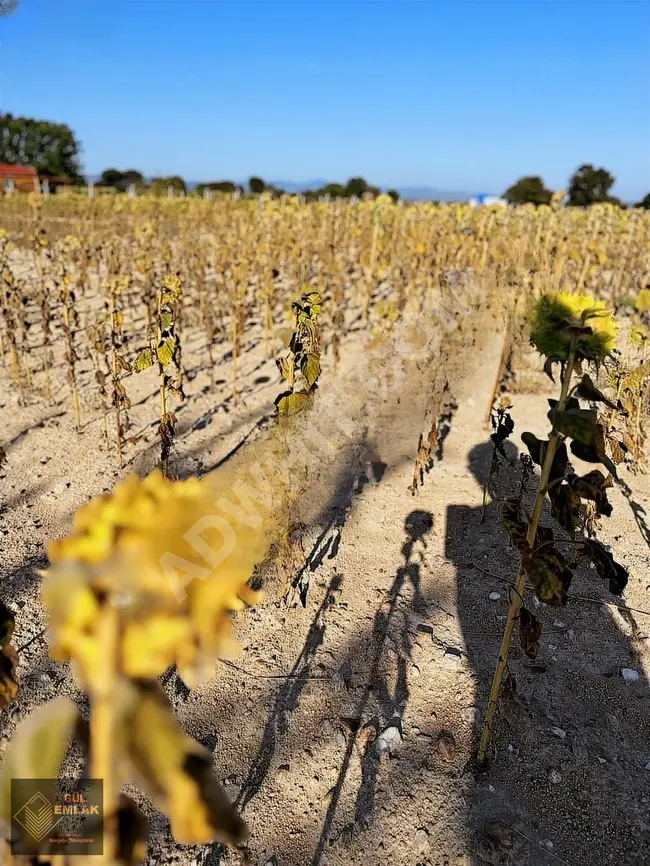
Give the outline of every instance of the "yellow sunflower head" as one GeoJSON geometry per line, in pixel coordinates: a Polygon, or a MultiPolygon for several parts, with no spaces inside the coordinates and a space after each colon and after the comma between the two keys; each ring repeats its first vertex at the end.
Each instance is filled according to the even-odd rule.
{"type": "Polygon", "coordinates": [[[531,342],[541,354],[552,360],[567,361],[572,345],[576,360],[601,361],[614,351],[617,328],[611,313],[604,304],[590,296],[565,293],[548,293],[540,298],[536,303],[529,320],[531,342]]]}
{"type": "Polygon", "coordinates": [[[52,566],[46,573],[41,596],[50,616],[52,655],[61,660],[74,659],[86,683],[91,682],[100,647],[97,630],[102,605],[113,604],[120,608],[122,643],[122,669],[128,676],[154,678],[174,663],[189,686],[211,675],[216,658],[232,649],[231,613],[255,602],[259,595],[246,586],[255,566],[271,544],[267,525],[251,526],[243,510],[221,508],[215,485],[196,479],[172,483],[157,470],[143,480],[133,475],[117,485],[111,494],[94,499],[75,514],[71,534],[46,546],[52,566]]]}

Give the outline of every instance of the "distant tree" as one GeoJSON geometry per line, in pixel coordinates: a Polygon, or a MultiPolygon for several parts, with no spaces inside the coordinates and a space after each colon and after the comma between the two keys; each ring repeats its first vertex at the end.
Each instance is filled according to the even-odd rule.
{"type": "Polygon", "coordinates": [[[391,189],[387,191],[387,195],[390,196],[394,203],[398,202],[400,198],[399,192],[397,190],[391,189]]]}
{"type": "Polygon", "coordinates": [[[157,177],[152,179],[149,188],[150,192],[156,195],[167,195],[170,187],[172,188],[175,194],[181,192],[186,192],[186,186],[184,180],[178,176],[172,176],[170,177],[157,177]]]}
{"type": "Polygon", "coordinates": [[[141,172],[133,169],[128,169],[123,173],[122,184],[124,189],[128,189],[130,185],[134,184],[138,187],[143,187],[145,184],[145,180],[141,172]]]}
{"type": "Polygon", "coordinates": [[[65,125],[2,113],[0,117],[0,162],[11,164],[34,166],[39,174],[66,177],[77,183],[83,182],[79,161],[80,147],[71,129],[65,125]]]}
{"type": "Polygon", "coordinates": [[[258,195],[265,191],[266,187],[265,183],[262,179],[258,177],[253,176],[249,178],[248,184],[249,190],[252,194],[258,195]]]}
{"type": "Polygon", "coordinates": [[[650,211],[650,193],[648,193],[641,201],[634,205],[635,208],[642,208],[650,211]]]}
{"type": "Polygon", "coordinates": [[[176,193],[182,192],[186,192],[187,190],[185,182],[183,178],[179,176],[172,176],[167,178],[166,179],[167,185],[172,187],[176,193]]]}
{"type": "Polygon", "coordinates": [[[102,172],[96,183],[102,186],[116,187],[123,177],[123,173],[116,169],[107,169],[102,172]]]}
{"type": "Polygon", "coordinates": [[[196,193],[202,197],[206,189],[213,191],[232,194],[237,190],[243,193],[243,188],[230,180],[216,182],[202,183],[198,184],[195,188],[196,193]]]}
{"type": "Polygon", "coordinates": [[[504,195],[509,204],[513,204],[518,205],[528,203],[532,203],[536,205],[549,204],[553,195],[552,191],[546,188],[541,177],[537,176],[526,176],[519,179],[517,182],[507,189],[504,195]]]}
{"type": "Polygon", "coordinates": [[[331,183],[318,190],[314,191],[317,198],[324,195],[328,195],[332,198],[339,198],[346,197],[348,194],[346,187],[337,183],[331,183]]]}
{"type": "Polygon", "coordinates": [[[165,178],[161,177],[153,177],[150,182],[149,187],[149,192],[156,196],[162,196],[166,194],[167,186],[165,182],[165,178]]]}
{"type": "Polygon", "coordinates": [[[359,198],[368,190],[368,185],[364,178],[358,177],[353,177],[348,180],[345,188],[347,196],[355,196],[359,198]]]}
{"type": "Polygon", "coordinates": [[[570,180],[567,205],[572,206],[585,207],[594,203],[608,202],[621,205],[620,200],[610,195],[609,191],[615,182],[613,175],[604,168],[595,168],[590,164],[584,164],[579,167],[570,180]]]}
{"type": "Polygon", "coordinates": [[[124,172],[113,168],[104,170],[97,181],[98,185],[112,187],[122,192],[127,191],[130,185],[134,184],[139,188],[144,187],[144,177],[138,170],[130,169],[124,172]]]}

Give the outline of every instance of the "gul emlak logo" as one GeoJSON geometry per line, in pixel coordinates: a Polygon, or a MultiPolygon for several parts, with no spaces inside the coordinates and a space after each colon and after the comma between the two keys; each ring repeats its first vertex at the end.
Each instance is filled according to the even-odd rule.
{"type": "Polygon", "coordinates": [[[15,821],[23,827],[35,842],[39,842],[63,819],[55,816],[54,805],[41,793],[37,792],[26,804],[13,815],[15,821]]]}
{"type": "Polygon", "coordinates": [[[11,845],[14,854],[101,854],[103,837],[103,786],[101,780],[91,779],[11,779],[12,828],[11,845]]]}

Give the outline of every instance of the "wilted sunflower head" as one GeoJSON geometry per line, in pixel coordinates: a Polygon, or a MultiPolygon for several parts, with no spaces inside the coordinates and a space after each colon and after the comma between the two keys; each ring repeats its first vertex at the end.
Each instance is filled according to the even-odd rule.
{"type": "Polygon", "coordinates": [[[554,361],[567,361],[572,345],[576,360],[602,361],[614,350],[617,327],[610,312],[604,304],[590,296],[565,293],[548,293],[540,298],[535,305],[529,320],[531,331],[530,336],[531,342],[541,354],[554,361]]]}
{"type": "Polygon", "coordinates": [[[111,604],[121,609],[122,669],[129,677],[155,678],[173,663],[190,687],[211,675],[216,658],[233,650],[230,614],[254,603],[259,595],[247,586],[255,565],[271,543],[266,523],[255,527],[218,507],[214,487],[199,479],[171,482],[157,470],[143,480],[133,475],[117,485],[111,494],[95,499],[77,511],[70,535],[46,546],[52,566],[45,574],[41,597],[50,617],[52,654],[59,660],[74,659],[85,683],[91,683],[102,651],[98,629],[102,606],[111,604]]]}

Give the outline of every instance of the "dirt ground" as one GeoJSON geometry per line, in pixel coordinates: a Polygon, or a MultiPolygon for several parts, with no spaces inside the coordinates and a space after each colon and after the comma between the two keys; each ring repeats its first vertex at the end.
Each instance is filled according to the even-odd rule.
{"type": "MultiPolygon", "coordinates": [[[[347,866],[357,864],[407,866],[467,866],[486,863],[520,866],[641,866],[650,862],[650,531],[645,510],[650,499],[650,478],[623,472],[632,495],[612,490],[613,517],[603,520],[599,535],[631,573],[623,609],[593,572],[579,566],[566,609],[535,609],[543,625],[540,654],[534,664],[515,646],[509,665],[518,687],[498,718],[490,772],[478,779],[470,769],[507,611],[509,582],[518,563],[491,503],[482,522],[483,485],[492,455],[485,415],[501,349],[497,341],[481,341],[466,323],[465,349],[443,363],[456,408],[436,462],[416,496],[410,492],[414,457],[434,370],[431,364],[410,360],[407,342],[365,349],[363,332],[350,329],[338,373],[325,357],[315,419],[337,411],[350,418],[352,435],[336,440],[333,458],[319,466],[297,515],[304,524],[301,564],[307,605],[285,606],[278,577],[267,579],[264,603],[238,617],[235,631],[243,653],[234,661],[220,663],[211,682],[189,692],[172,671],[164,683],[183,727],[214,752],[214,770],[251,828],[250,857],[254,866],[347,866]],[[359,370],[359,357],[374,359],[375,381],[359,370]],[[621,677],[622,667],[638,671],[636,682],[621,677]]],[[[83,431],[75,435],[62,374],[51,408],[36,400],[21,407],[13,390],[3,385],[0,406],[8,462],[0,473],[1,594],[16,613],[15,645],[20,651],[21,694],[0,719],[4,748],[20,720],[41,703],[62,693],[80,697],[67,667],[49,660],[36,569],[45,567],[44,540],[66,533],[74,510],[131,470],[145,474],[156,462],[156,377],[129,382],[134,426],[144,437],[129,449],[122,473],[102,441],[101,422],[89,387],[82,394],[83,431]]],[[[214,374],[220,394],[212,394],[200,336],[184,345],[189,400],[178,412],[178,436],[172,467],[177,476],[208,473],[233,454],[255,449],[267,434],[281,380],[254,327],[241,366],[239,406],[231,404],[229,353],[222,349],[214,374]]],[[[518,488],[520,435],[525,429],[544,436],[551,383],[539,376],[534,393],[512,394],[515,425],[510,463],[495,481],[499,498],[518,488]]],[[[150,866],[237,864],[239,856],[218,846],[185,847],[174,844],[164,818],[151,810],[150,866]]]]}

